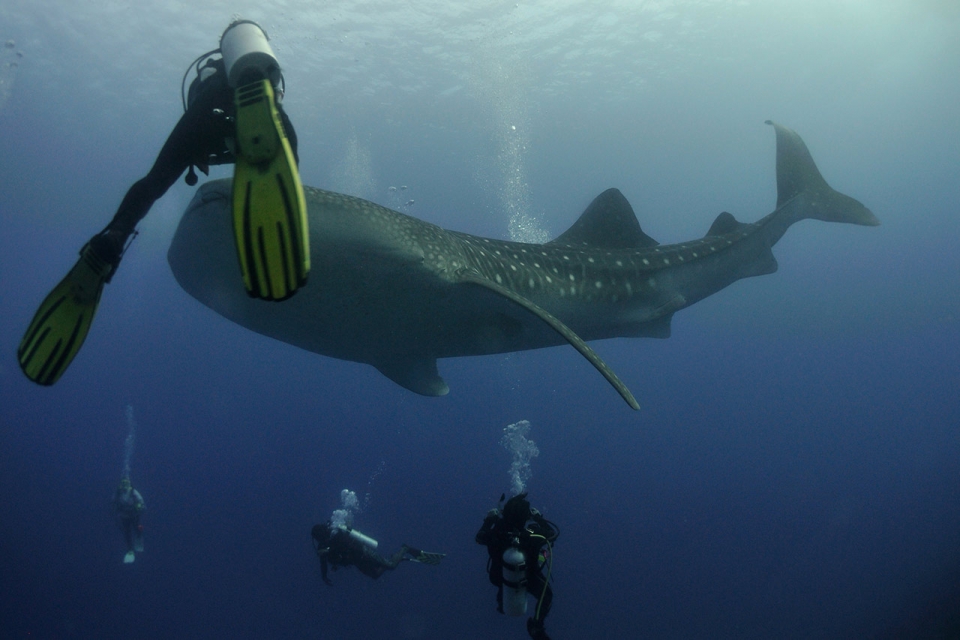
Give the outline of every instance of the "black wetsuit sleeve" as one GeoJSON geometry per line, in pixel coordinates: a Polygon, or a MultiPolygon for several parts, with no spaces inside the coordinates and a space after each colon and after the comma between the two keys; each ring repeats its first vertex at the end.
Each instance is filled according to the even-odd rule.
{"type": "Polygon", "coordinates": [[[534,531],[544,537],[549,543],[553,544],[559,536],[559,532],[556,526],[541,515],[532,516],[535,526],[534,531]]]}
{"type": "Polygon", "coordinates": [[[488,515],[484,520],[482,525],[475,537],[475,541],[479,544],[489,546],[494,540],[494,532],[499,518],[495,515],[488,515]]]}

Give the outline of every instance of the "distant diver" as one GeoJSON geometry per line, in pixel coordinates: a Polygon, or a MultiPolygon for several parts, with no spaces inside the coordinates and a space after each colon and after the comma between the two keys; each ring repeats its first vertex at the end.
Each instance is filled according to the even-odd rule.
{"type": "Polygon", "coordinates": [[[191,67],[197,73],[183,102],[185,112],[166,141],[149,173],[130,187],[111,222],[81,249],[79,261],[41,304],[18,348],[18,362],[28,378],[41,385],[53,385],[62,375],[83,344],[97,310],[104,284],[111,280],[143,217],[187,169],[186,184],[196,185],[195,167],[208,174],[210,165],[234,163],[232,208],[235,242],[244,284],[250,297],[280,301],[292,296],[306,281],[310,266],[305,199],[298,171],[297,138],[291,122],[281,106],[285,85],[279,64],[261,27],[249,20],[237,20],[222,33],[219,48],[199,56],[187,69],[181,91],[191,67]]]}
{"type": "Polygon", "coordinates": [[[374,579],[378,578],[386,571],[395,569],[402,561],[410,561],[436,566],[446,554],[426,552],[409,546],[405,544],[388,559],[376,553],[378,542],[357,530],[345,525],[334,524],[332,520],[313,526],[311,533],[315,550],[321,562],[321,577],[328,586],[334,584],[328,577],[328,568],[332,567],[335,572],[339,567],[356,566],[360,572],[374,579]]]}
{"type": "Polygon", "coordinates": [[[509,499],[501,509],[495,508],[488,512],[475,539],[477,543],[486,546],[489,555],[487,570],[490,582],[497,587],[497,612],[513,616],[527,615],[527,593],[536,598],[536,608],[527,621],[527,630],[531,638],[538,640],[549,640],[544,627],[544,620],[550,610],[553,595],[550,583],[553,545],[559,535],[559,528],[530,505],[524,492],[509,499]]]}
{"type": "Polygon", "coordinates": [[[118,486],[113,499],[113,503],[119,526],[123,531],[127,550],[123,560],[125,564],[133,563],[135,559],[135,554],[143,551],[144,547],[143,540],[143,527],[140,523],[140,517],[146,508],[145,503],[140,493],[132,487],[129,477],[123,477],[118,486]]]}

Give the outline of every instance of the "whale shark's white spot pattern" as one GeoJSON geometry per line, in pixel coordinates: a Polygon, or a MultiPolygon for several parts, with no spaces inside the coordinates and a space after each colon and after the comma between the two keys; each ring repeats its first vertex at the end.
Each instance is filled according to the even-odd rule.
{"type": "Polygon", "coordinates": [[[438,273],[455,273],[467,269],[475,271],[502,286],[521,288],[526,292],[538,292],[537,296],[579,297],[585,300],[597,299],[620,304],[635,304],[646,296],[657,295],[658,281],[652,274],[683,267],[686,263],[718,255],[718,251],[748,237],[757,225],[749,225],[733,234],[704,238],[681,244],[623,250],[564,244],[533,245],[475,237],[448,231],[359,199],[308,189],[311,199],[323,199],[332,207],[359,207],[372,225],[388,228],[405,250],[422,256],[423,266],[438,273]],[[529,263],[526,257],[532,254],[538,257],[529,263]],[[594,284],[584,288],[579,282],[594,284]]]}

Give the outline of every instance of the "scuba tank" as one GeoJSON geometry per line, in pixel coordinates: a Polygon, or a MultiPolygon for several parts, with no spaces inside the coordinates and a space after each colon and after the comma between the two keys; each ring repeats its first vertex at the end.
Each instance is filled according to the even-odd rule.
{"type": "Polygon", "coordinates": [[[279,64],[268,42],[267,36],[260,26],[250,20],[240,20],[231,24],[221,36],[220,50],[225,66],[229,85],[235,88],[251,81],[261,79],[268,79],[274,87],[280,86],[281,74],[279,64]]]}
{"type": "Polygon", "coordinates": [[[513,616],[525,616],[527,611],[526,584],[526,563],[524,555],[516,545],[516,538],[514,544],[505,550],[502,557],[503,605],[504,613],[513,616]]]}
{"type": "Polygon", "coordinates": [[[345,525],[336,525],[336,528],[375,551],[378,546],[378,541],[360,532],[345,525]]]}

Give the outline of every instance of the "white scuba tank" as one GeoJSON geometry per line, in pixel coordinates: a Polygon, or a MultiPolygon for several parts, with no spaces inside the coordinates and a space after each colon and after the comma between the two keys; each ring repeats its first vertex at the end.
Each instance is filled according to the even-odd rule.
{"type": "Polygon", "coordinates": [[[373,550],[376,550],[378,546],[378,541],[356,530],[344,525],[337,525],[337,528],[346,533],[352,538],[360,542],[373,550]]]}
{"type": "Polygon", "coordinates": [[[527,611],[526,572],[526,563],[523,553],[516,547],[511,546],[505,550],[502,557],[503,565],[502,573],[503,587],[503,608],[505,614],[513,616],[525,616],[527,611]]]}
{"type": "Polygon", "coordinates": [[[247,20],[240,20],[230,25],[221,36],[220,47],[230,87],[236,88],[247,71],[256,71],[265,78],[269,79],[275,88],[279,83],[281,74],[279,64],[268,42],[267,34],[255,23],[247,20]]]}

